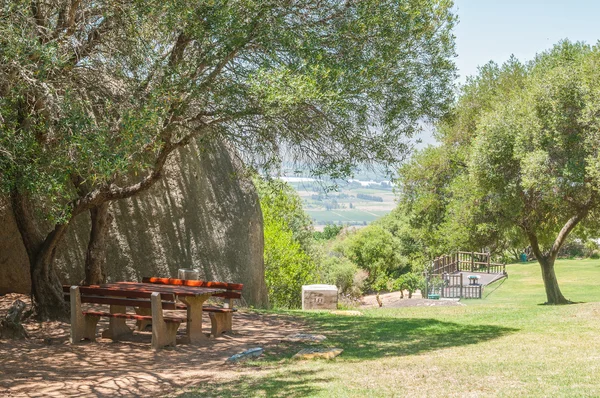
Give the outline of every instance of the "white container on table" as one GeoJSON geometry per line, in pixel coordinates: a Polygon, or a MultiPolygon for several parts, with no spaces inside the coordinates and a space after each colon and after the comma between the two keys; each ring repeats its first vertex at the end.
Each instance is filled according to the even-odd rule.
{"type": "Polygon", "coordinates": [[[184,268],[178,270],[178,279],[182,279],[197,280],[199,279],[199,271],[195,269],[188,269],[184,268]]]}

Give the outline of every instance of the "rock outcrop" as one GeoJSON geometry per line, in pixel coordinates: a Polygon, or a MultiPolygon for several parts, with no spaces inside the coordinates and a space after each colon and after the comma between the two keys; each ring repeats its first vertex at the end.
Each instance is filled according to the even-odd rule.
{"type": "MultiPolygon", "coordinates": [[[[267,296],[264,275],[262,215],[257,194],[251,180],[246,176],[236,155],[224,144],[214,144],[208,148],[192,145],[182,149],[169,160],[165,177],[148,191],[136,197],[112,203],[110,211],[115,215],[109,232],[106,268],[109,281],[135,281],[147,276],[176,277],[178,268],[197,268],[201,278],[245,284],[242,298],[248,304],[259,307],[266,306],[267,296]]],[[[10,292],[29,293],[30,285],[27,259],[9,205],[0,203],[0,220],[5,226],[0,232],[0,294],[10,292]]],[[[64,283],[78,283],[84,279],[84,263],[90,223],[88,215],[81,215],[75,219],[59,249],[56,265],[64,283]]]]}

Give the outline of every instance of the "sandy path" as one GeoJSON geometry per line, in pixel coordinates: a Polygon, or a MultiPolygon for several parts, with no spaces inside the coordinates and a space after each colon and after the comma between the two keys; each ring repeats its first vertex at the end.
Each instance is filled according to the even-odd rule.
{"type": "MultiPolygon", "coordinates": [[[[18,341],[0,340],[0,397],[86,397],[90,396],[111,397],[162,396],[202,382],[239,377],[244,372],[257,372],[256,369],[224,364],[225,359],[246,349],[258,346],[273,350],[283,336],[305,329],[295,320],[285,316],[265,315],[241,311],[234,315],[234,334],[213,339],[203,346],[183,345],[155,352],[150,349],[151,332],[135,332],[130,340],[118,342],[100,338],[94,343],[85,343],[74,346],[68,342],[69,324],[59,322],[43,323],[26,322],[25,326],[31,336],[30,340],[18,341]]],[[[18,297],[25,301],[24,296],[8,295],[0,298],[0,317],[4,316],[9,305],[18,297]]],[[[99,325],[100,330],[107,326],[107,320],[102,320],[99,325]]],[[[204,321],[205,328],[209,330],[208,316],[204,321]]],[[[186,329],[182,324],[179,334],[186,329]]]]}

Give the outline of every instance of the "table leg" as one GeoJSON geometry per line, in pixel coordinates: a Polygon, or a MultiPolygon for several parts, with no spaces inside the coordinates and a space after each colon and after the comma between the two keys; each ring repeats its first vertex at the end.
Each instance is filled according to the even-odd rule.
{"type": "Polygon", "coordinates": [[[187,336],[191,344],[197,343],[206,342],[209,338],[202,332],[202,318],[203,312],[202,308],[203,304],[212,294],[205,294],[207,295],[196,296],[180,297],[180,300],[187,305],[187,336]]]}
{"type": "MultiPolygon", "coordinates": [[[[152,322],[148,320],[137,320],[136,323],[137,327],[139,331],[145,331],[147,327],[147,326],[152,324],[152,322]]],[[[152,315],[151,308],[147,308],[135,307],[135,313],[139,315],[150,316],[152,315]]]]}
{"type": "MultiPolygon", "coordinates": [[[[102,337],[117,340],[120,336],[132,334],[132,330],[126,325],[126,320],[121,318],[109,318],[109,328],[102,333],[102,337]]],[[[122,313],[126,313],[126,306],[110,305],[110,314],[122,313]]]]}

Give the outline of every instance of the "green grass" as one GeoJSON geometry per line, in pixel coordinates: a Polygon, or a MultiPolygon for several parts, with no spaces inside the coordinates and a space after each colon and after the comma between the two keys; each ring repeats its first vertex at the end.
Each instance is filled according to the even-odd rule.
{"type": "Polygon", "coordinates": [[[186,396],[250,397],[257,396],[305,397],[357,397],[428,396],[435,397],[458,396],[542,397],[546,396],[577,397],[600,396],[600,260],[566,260],[557,262],[557,275],[565,297],[581,303],[567,306],[544,306],[545,296],[538,263],[511,265],[507,267],[509,278],[486,288],[483,300],[466,300],[465,306],[441,307],[385,308],[365,311],[363,317],[346,317],[320,313],[290,312],[310,323],[313,331],[328,335],[327,346],[344,348],[343,355],[332,361],[295,361],[288,359],[303,345],[283,345],[268,353],[263,360],[248,364],[239,379],[230,382],[207,384],[186,396]]]}

